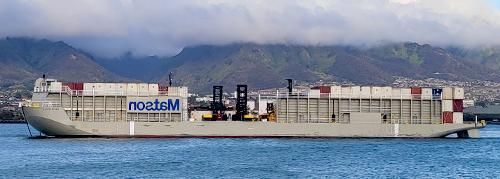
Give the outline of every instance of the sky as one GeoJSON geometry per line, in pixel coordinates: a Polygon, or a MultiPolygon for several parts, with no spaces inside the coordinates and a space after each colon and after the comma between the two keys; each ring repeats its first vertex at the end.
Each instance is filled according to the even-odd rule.
{"type": "Polygon", "coordinates": [[[450,45],[468,47],[500,45],[500,0],[237,0],[70,0],[0,0],[0,37],[22,37],[44,38],[57,41],[62,40],[74,46],[102,56],[117,56],[129,51],[138,55],[172,55],[178,53],[183,47],[206,44],[218,45],[245,42],[266,44],[337,45],[371,46],[394,42],[414,42],[439,46],[446,46],[450,45]]]}

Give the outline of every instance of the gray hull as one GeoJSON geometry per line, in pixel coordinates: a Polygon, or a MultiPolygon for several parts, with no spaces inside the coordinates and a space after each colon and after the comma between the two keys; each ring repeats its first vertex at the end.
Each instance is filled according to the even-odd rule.
{"type": "Polygon", "coordinates": [[[111,137],[370,137],[431,138],[442,137],[456,133],[461,137],[478,137],[477,129],[485,127],[483,125],[477,124],[368,124],[313,123],[287,123],[265,122],[215,121],[181,122],[136,122],[132,121],[124,122],[94,122],[70,121],[63,109],[55,110],[45,110],[38,108],[23,107],[26,119],[29,124],[46,135],[60,137],[88,137],[92,136],[111,137]]]}

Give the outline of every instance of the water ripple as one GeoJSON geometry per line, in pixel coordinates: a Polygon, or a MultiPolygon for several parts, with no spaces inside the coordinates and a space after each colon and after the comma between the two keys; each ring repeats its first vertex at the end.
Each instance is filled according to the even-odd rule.
{"type": "Polygon", "coordinates": [[[29,139],[25,125],[0,125],[0,172],[1,178],[333,178],[470,178],[500,178],[500,137],[500,126],[490,126],[480,131],[483,139],[230,139],[71,139],[29,139]]]}

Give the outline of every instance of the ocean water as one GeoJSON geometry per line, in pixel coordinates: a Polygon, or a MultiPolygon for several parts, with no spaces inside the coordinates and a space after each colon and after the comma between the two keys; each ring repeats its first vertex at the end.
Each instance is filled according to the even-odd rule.
{"type": "Polygon", "coordinates": [[[0,124],[0,178],[149,178],[374,178],[500,178],[500,126],[490,125],[481,131],[482,138],[478,139],[306,139],[302,138],[282,139],[263,139],[227,138],[205,139],[190,138],[172,139],[28,139],[29,134],[24,124],[0,124]]]}

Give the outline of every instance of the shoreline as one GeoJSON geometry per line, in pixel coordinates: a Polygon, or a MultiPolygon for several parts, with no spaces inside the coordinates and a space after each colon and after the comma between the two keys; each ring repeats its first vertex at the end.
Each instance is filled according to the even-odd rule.
{"type": "Polygon", "coordinates": [[[24,124],[27,122],[24,120],[0,120],[0,124],[24,124]]]}

